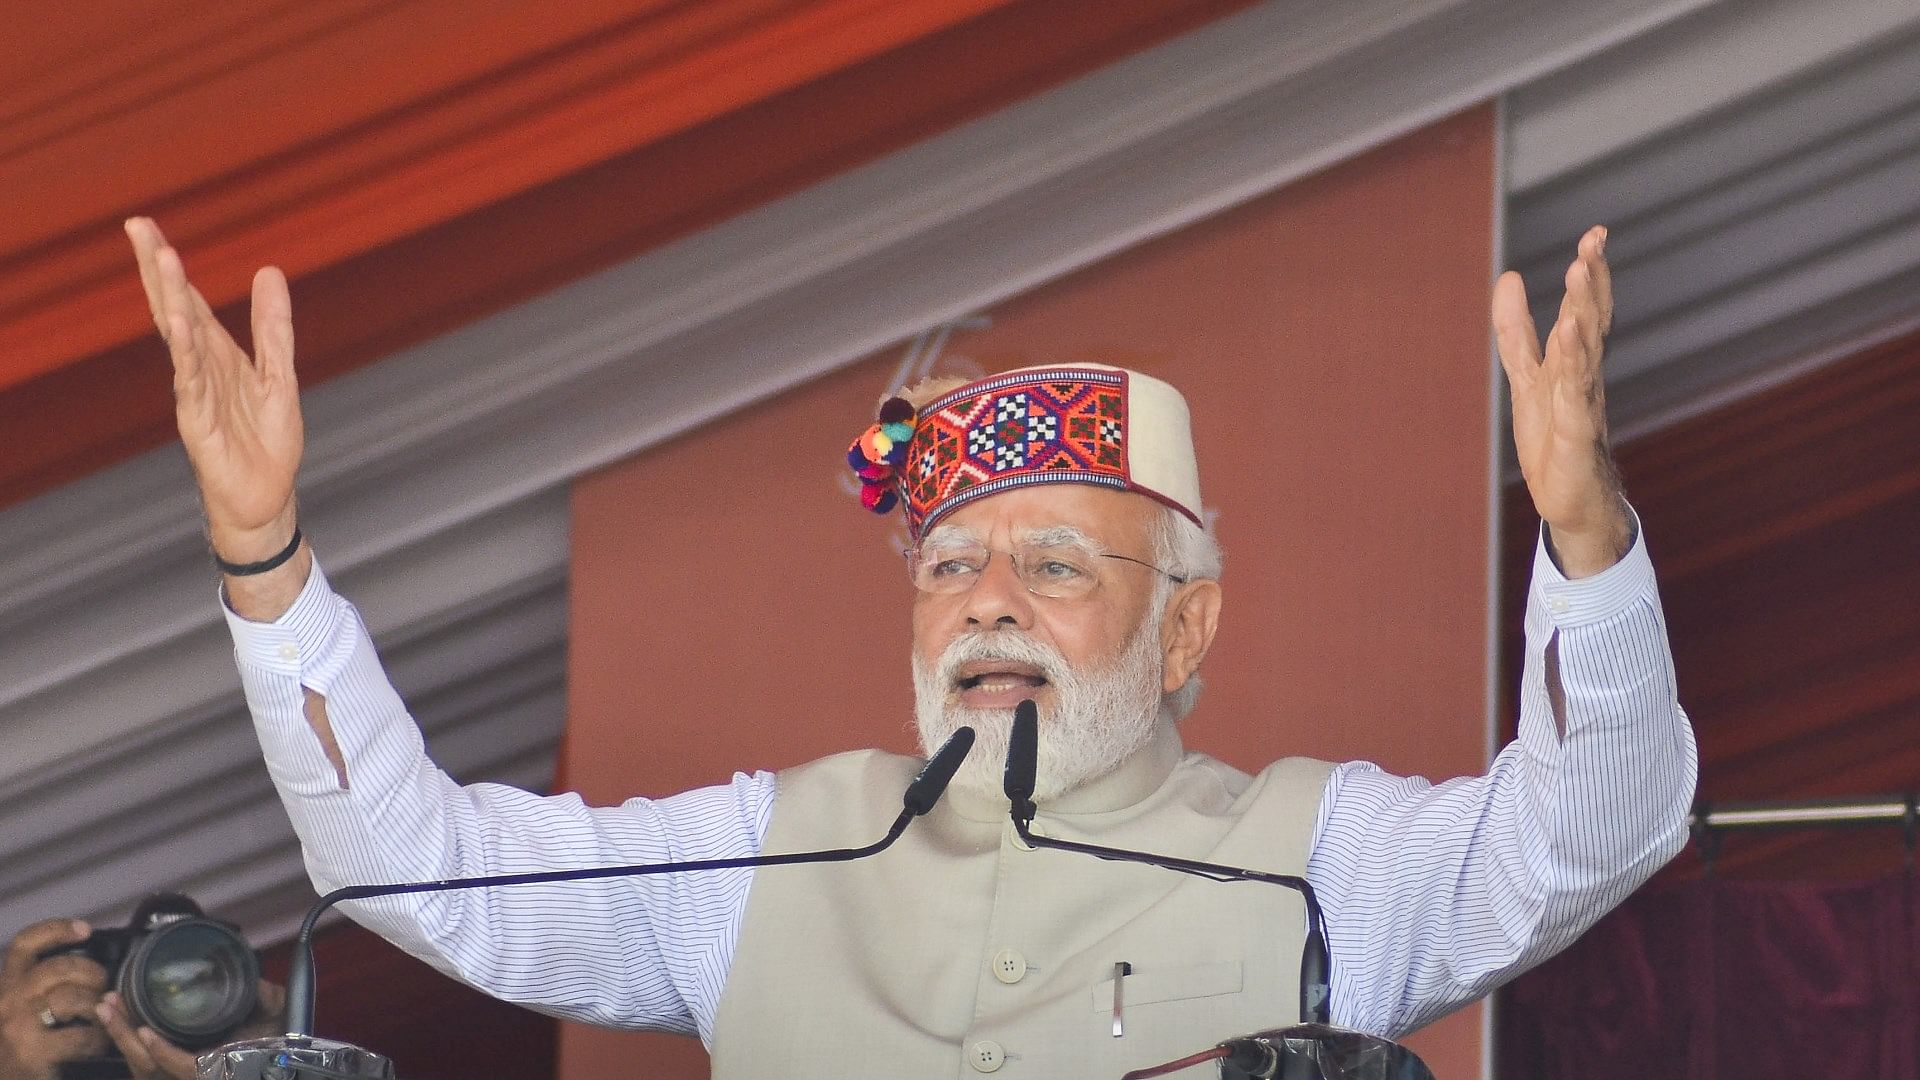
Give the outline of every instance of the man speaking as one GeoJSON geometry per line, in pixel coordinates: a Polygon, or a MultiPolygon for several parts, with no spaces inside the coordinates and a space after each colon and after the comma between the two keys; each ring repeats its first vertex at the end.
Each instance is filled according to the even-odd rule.
{"type": "MultiPolygon", "coordinates": [[[[1612,303],[1601,228],[1582,238],[1559,317],[1542,347],[1515,274],[1495,285],[1493,311],[1521,469],[1543,524],[1529,596],[1519,735],[1485,774],[1433,785],[1358,762],[1279,761],[1252,777],[1180,745],[1221,608],[1220,552],[1202,525],[1199,475],[1184,399],[1169,383],[1124,369],[1078,364],[1011,372],[967,384],[918,386],[884,403],[847,451],[870,509],[907,516],[916,719],[925,753],[963,724],[981,737],[945,800],[884,856],[852,864],[725,871],[391,898],[352,904],[348,913],[439,969],[495,995],[578,1021],[698,1034],[712,1050],[715,1076],[1111,1076],[1297,1017],[1303,916],[1296,894],[1029,849],[1009,827],[998,774],[1015,705],[1032,698],[1040,715],[1036,830],[1053,837],[1306,877],[1325,905],[1333,969],[1332,1022],[1395,1037],[1473,1000],[1566,945],[1681,848],[1695,774],[1694,738],[1679,706],[1651,565],[1608,454],[1600,362],[1612,303]]],[[[276,269],[254,278],[252,358],[221,329],[153,222],[127,223],[154,318],[173,356],[179,428],[199,484],[244,688],[269,767],[319,888],[576,866],[718,858],[863,844],[892,816],[919,759],[863,750],[668,798],[604,807],[492,785],[458,786],[431,763],[352,606],[333,593],[300,532],[293,486],[303,444],[287,283],[276,269]]],[[[867,657],[822,657],[865,674],[867,657]]]]}

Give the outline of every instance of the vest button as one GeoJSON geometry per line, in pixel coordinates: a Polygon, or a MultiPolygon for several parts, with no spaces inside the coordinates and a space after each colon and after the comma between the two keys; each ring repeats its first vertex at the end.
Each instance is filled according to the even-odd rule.
{"type": "Polygon", "coordinates": [[[1001,1045],[991,1040],[978,1040],[968,1050],[968,1060],[975,1071],[983,1073],[990,1073],[998,1070],[1004,1062],[1004,1051],[1001,1045]]]}
{"type": "Polygon", "coordinates": [[[997,980],[1008,985],[1020,982],[1029,968],[1021,953],[1012,949],[1003,949],[994,955],[991,962],[992,973],[997,980]]]}

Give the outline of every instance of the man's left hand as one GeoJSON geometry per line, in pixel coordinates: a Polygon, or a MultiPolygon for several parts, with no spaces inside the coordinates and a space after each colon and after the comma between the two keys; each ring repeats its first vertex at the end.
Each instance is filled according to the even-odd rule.
{"type": "Polygon", "coordinates": [[[1604,338],[1611,325],[1613,302],[1609,269],[1604,256],[1606,229],[1595,225],[1580,239],[1577,256],[1565,275],[1566,291],[1555,323],[1541,348],[1519,273],[1504,272],[1495,285],[1492,309],[1498,352],[1510,386],[1514,436],[1519,465],[1537,511],[1547,527],[1550,548],[1564,574],[1573,579],[1599,573],[1622,558],[1631,544],[1631,526],[1608,443],[1602,360],[1604,338]]]}

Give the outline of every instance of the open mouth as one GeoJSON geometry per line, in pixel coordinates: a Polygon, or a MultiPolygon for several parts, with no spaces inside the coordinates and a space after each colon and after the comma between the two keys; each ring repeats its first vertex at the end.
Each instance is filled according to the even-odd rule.
{"type": "Polygon", "coordinates": [[[1048,681],[1040,669],[1032,665],[1013,661],[997,660],[972,661],[961,666],[955,677],[955,684],[962,692],[979,690],[990,692],[1032,690],[1048,685],[1048,681]]]}

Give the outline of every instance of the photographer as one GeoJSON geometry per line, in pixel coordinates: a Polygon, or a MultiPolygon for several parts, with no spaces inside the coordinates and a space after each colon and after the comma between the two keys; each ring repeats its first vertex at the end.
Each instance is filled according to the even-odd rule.
{"type": "MultiPolygon", "coordinates": [[[[109,991],[108,971],[95,961],[73,953],[45,956],[50,951],[85,942],[93,930],[81,920],[59,918],[42,921],[20,931],[8,946],[0,973],[0,1080],[58,1080],[62,1063],[120,1055],[125,1060],[126,1074],[134,1080],[191,1080],[196,1075],[195,1054],[168,1042],[148,1026],[135,1029],[118,994],[109,991]]],[[[284,1004],[284,989],[262,979],[255,1014],[233,1038],[272,1034],[278,1032],[284,1004]]]]}

